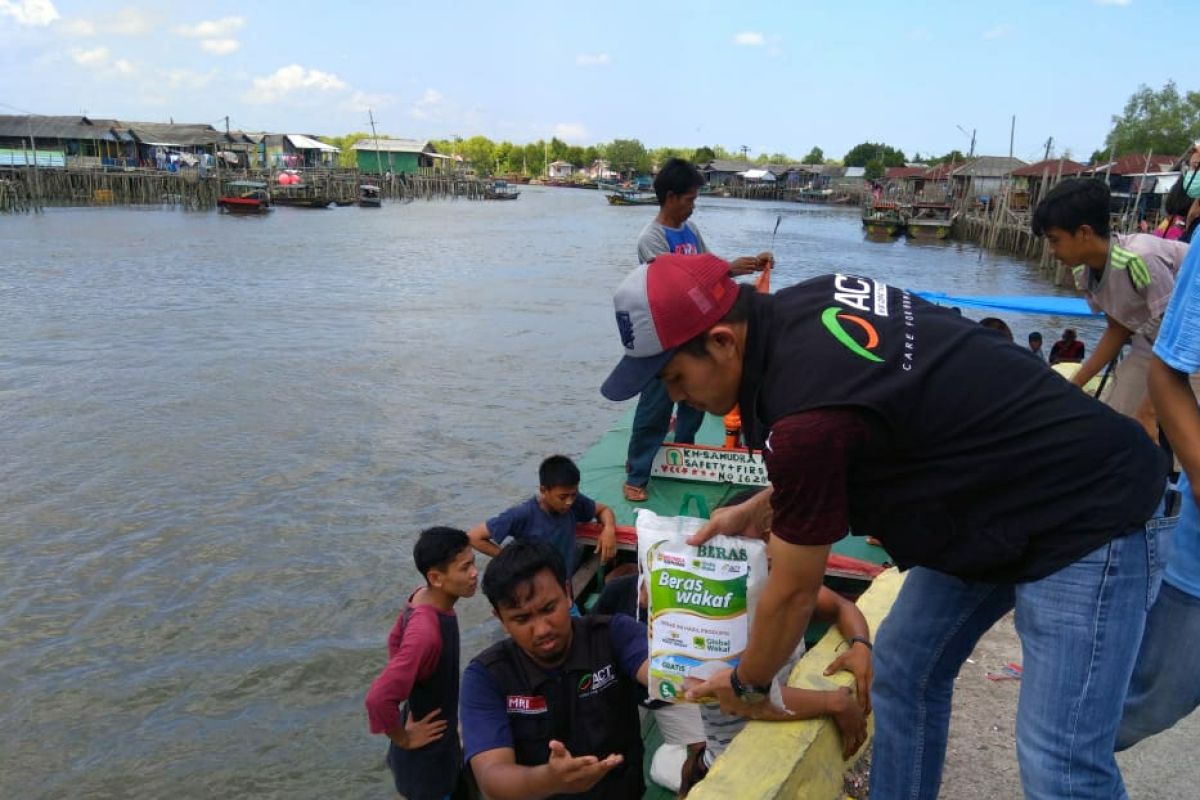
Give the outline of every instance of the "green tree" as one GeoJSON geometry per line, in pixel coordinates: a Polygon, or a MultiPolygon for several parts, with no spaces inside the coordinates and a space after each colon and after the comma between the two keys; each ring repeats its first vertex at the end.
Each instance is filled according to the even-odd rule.
{"type": "Polygon", "coordinates": [[[851,149],[842,160],[846,166],[867,166],[872,160],[879,160],[886,167],[895,167],[904,166],[906,161],[903,151],[897,149],[881,143],[864,142],[851,149]]]}
{"type": "Polygon", "coordinates": [[[548,152],[550,161],[569,161],[569,146],[563,141],[553,136],[548,146],[548,152]]]}
{"type": "Polygon", "coordinates": [[[825,159],[823,151],[820,147],[814,146],[807,155],[803,158],[802,163],[805,164],[818,165],[823,163],[825,159]]]}
{"type": "Polygon", "coordinates": [[[585,165],[590,167],[596,160],[603,158],[603,153],[596,145],[589,145],[584,150],[584,157],[585,165]]]}
{"type": "Polygon", "coordinates": [[[886,168],[884,161],[880,158],[874,158],[864,165],[864,175],[867,180],[877,180],[883,176],[886,168]]]}
{"type": "Polygon", "coordinates": [[[1115,156],[1137,153],[1180,154],[1200,135],[1200,92],[1190,91],[1181,96],[1174,81],[1169,81],[1157,92],[1143,84],[1129,99],[1121,115],[1112,117],[1114,126],[1106,138],[1102,151],[1104,159],[1111,149],[1115,156]]]}
{"type": "Polygon", "coordinates": [[[475,135],[459,143],[457,151],[474,169],[478,175],[490,175],[496,170],[495,157],[495,144],[487,137],[475,135]]]}
{"type": "Polygon", "coordinates": [[[695,164],[700,165],[705,164],[717,158],[717,156],[713,149],[707,146],[701,146],[694,151],[692,159],[695,164]]]}
{"type": "Polygon", "coordinates": [[[611,168],[625,174],[635,175],[648,173],[651,167],[650,156],[643,144],[638,139],[614,139],[605,149],[611,168]]]}

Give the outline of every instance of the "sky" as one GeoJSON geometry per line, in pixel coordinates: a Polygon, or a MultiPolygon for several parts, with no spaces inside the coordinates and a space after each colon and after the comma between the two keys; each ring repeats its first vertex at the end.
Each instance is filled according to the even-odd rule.
{"type": "Polygon", "coordinates": [[[837,160],[860,141],[885,142],[912,156],[968,150],[975,130],[977,154],[1007,155],[1012,121],[1016,116],[1014,155],[1038,161],[1053,136],[1052,154],[1086,160],[1102,141],[1131,94],[1143,83],[1157,89],[1173,78],[1181,90],[1200,90],[1200,79],[1183,35],[1195,13],[1183,0],[1013,0],[1003,3],[939,2],[630,2],[582,3],[476,2],[309,2],[305,0],[98,2],[67,0],[0,0],[0,114],[86,115],[123,120],[197,122],[254,131],[335,135],[370,130],[369,110],[381,135],[424,138],[482,135],[521,143],[555,136],[578,145],[635,137],[649,147],[709,145],[802,157],[815,145],[837,160]]]}

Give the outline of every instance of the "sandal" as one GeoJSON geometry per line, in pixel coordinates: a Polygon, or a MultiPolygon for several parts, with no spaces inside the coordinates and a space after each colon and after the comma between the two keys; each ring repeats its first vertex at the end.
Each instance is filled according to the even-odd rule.
{"type": "Polygon", "coordinates": [[[646,502],[648,499],[648,492],[645,486],[635,486],[625,483],[623,486],[623,494],[624,498],[627,502],[636,503],[646,502]]]}

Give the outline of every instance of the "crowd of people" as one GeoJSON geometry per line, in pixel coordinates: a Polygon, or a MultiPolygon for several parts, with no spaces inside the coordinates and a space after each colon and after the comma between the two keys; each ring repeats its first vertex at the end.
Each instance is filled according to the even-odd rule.
{"type": "MultiPolygon", "coordinates": [[[[1109,189],[1096,180],[1064,180],[1041,200],[1031,222],[1107,327],[1089,356],[1072,328],[1043,355],[1040,332],[1021,345],[997,317],[977,322],[875,279],[841,274],[818,276],[766,295],[733,278],[772,265],[771,252],[727,261],[710,253],[690,218],[702,178],[689,163],[673,158],[654,181],[660,211],[638,240],[639,265],[613,293],[622,357],[600,389],[610,401],[639,398],[623,495],[636,504],[650,495],[649,460],[675,420],[675,441],[691,441],[703,413],[739,411],[746,445],[763,453],[770,486],[714,512],[691,544],[725,533],[766,539],[771,567],[738,662],[689,690],[683,718],[664,725],[687,750],[680,793],[699,780],[744,720],[830,716],[843,738],[843,758],[860,750],[869,715],[875,719],[869,792],[874,799],[938,797],[956,675],[981,636],[1012,610],[1023,653],[1015,754],[1028,798],[1126,798],[1114,752],[1170,727],[1200,703],[1200,677],[1190,656],[1200,650],[1200,489],[1200,415],[1191,379],[1200,366],[1200,255],[1176,237],[1109,232],[1109,189]],[[830,546],[849,534],[876,536],[906,578],[891,610],[873,636],[855,607],[822,587],[830,546]],[[820,617],[837,625],[849,647],[829,668],[854,674],[853,690],[816,693],[781,686],[811,620],[820,617]],[[1104,403],[1080,390],[1126,348],[1104,403]],[[1158,441],[1158,425],[1183,468],[1176,492],[1167,490],[1172,461],[1158,441]],[[1077,362],[1068,380],[1045,364],[1077,362]]],[[[580,472],[569,459],[555,455],[541,465],[538,495],[470,530],[432,528],[418,536],[413,558],[426,583],[411,594],[388,640],[389,661],[366,697],[370,729],[391,739],[387,756],[399,792],[407,798],[440,798],[466,791],[459,769],[489,798],[640,798],[643,788],[639,709],[646,703],[647,635],[635,575],[613,584],[597,615],[576,608],[570,584],[575,523],[597,520],[603,559],[616,552],[613,510],[579,493],[580,472]],[[482,588],[507,637],[474,658],[461,677],[454,605],[476,592],[475,550],[490,556],[482,588]]],[[[1200,165],[1190,152],[1185,187],[1200,165]]]]}

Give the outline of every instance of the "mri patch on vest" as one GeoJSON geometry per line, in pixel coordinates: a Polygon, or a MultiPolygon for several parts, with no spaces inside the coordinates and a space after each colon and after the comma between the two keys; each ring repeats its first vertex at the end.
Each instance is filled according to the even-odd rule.
{"type": "Polygon", "coordinates": [[[685,690],[706,679],[716,670],[734,666],[747,645],[750,615],[768,575],[764,542],[720,534],[701,546],[688,546],[685,539],[705,524],[705,520],[686,517],[662,517],[648,510],[639,510],[637,521],[640,572],[648,591],[649,666],[648,689],[651,698],[683,703],[685,690]]]}
{"type": "Polygon", "coordinates": [[[509,695],[507,698],[507,712],[510,713],[529,715],[538,715],[547,713],[546,699],[541,696],[509,695]]]}

